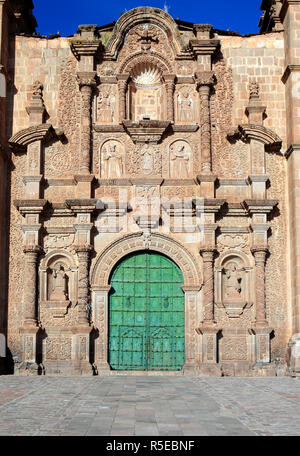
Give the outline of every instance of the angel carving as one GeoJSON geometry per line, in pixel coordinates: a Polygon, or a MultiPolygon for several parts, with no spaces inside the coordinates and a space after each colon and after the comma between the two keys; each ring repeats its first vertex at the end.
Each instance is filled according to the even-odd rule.
{"type": "Polygon", "coordinates": [[[135,30],[135,34],[139,37],[137,41],[141,41],[141,48],[143,51],[147,51],[151,49],[151,46],[152,42],[158,43],[158,34],[159,33],[154,30],[149,31],[149,26],[150,25],[146,24],[141,28],[143,29],[139,29],[135,30]]]}

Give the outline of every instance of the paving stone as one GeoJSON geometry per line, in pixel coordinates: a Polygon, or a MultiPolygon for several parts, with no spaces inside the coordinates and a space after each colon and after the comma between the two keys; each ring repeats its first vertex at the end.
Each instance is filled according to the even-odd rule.
{"type": "Polygon", "coordinates": [[[300,382],[287,378],[248,379],[225,378],[192,378],[159,376],[159,379],[121,376],[101,378],[66,378],[0,377],[0,392],[8,391],[8,396],[2,395],[0,406],[0,435],[29,436],[33,435],[108,436],[208,436],[250,436],[254,435],[269,436],[300,436],[300,382]],[[131,392],[126,398],[126,391],[131,392]]]}

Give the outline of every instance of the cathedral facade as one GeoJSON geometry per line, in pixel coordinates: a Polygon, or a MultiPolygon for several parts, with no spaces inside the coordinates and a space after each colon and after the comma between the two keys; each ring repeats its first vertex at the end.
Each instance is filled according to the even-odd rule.
{"type": "Polygon", "coordinates": [[[175,20],[163,10],[144,6],[124,13],[116,22],[106,25],[79,25],[77,33],[70,37],[36,35],[32,1],[1,1],[0,158],[1,185],[0,196],[1,228],[0,361],[2,372],[24,375],[112,375],[116,373],[165,373],[206,376],[296,376],[300,374],[300,217],[297,211],[300,207],[300,0],[263,0],[259,35],[245,35],[216,29],[211,25],[175,20]]]}

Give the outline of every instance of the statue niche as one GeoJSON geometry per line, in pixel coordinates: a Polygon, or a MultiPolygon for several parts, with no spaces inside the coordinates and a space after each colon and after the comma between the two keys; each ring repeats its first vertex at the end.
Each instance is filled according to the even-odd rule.
{"type": "Polygon", "coordinates": [[[186,179],[190,177],[193,169],[192,164],[192,153],[190,145],[187,142],[178,140],[171,144],[169,150],[170,172],[170,177],[175,178],[186,179]]]}
{"type": "Polygon", "coordinates": [[[110,140],[102,145],[100,154],[101,158],[101,177],[104,178],[111,179],[120,178],[124,176],[125,172],[125,158],[124,149],[122,145],[118,141],[110,140]]]}
{"type": "Polygon", "coordinates": [[[161,71],[150,63],[145,63],[141,64],[138,64],[134,69],[131,75],[131,80],[128,89],[128,93],[129,119],[134,121],[149,120],[163,120],[164,116],[163,108],[164,90],[161,71]]]}
{"type": "Polygon", "coordinates": [[[72,255],[68,252],[57,250],[51,250],[41,262],[39,270],[40,282],[40,297],[39,302],[42,307],[50,309],[54,318],[64,318],[70,306],[76,304],[77,300],[77,295],[78,267],[72,255]]]}
{"type": "Polygon", "coordinates": [[[250,308],[253,304],[253,290],[251,289],[253,270],[250,266],[246,255],[242,253],[236,254],[228,254],[219,260],[219,264],[216,270],[216,306],[225,308],[227,315],[231,318],[238,318],[243,312],[245,308],[250,308]]]}
{"type": "Polygon", "coordinates": [[[53,270],[50,270],[51,280],[51,285],[47,288],[50,292],[49,301],[64,301],[68,300],[69,296],[69,277],[67,273],[69,271],[69,267],[67,270],[66,266],[60,263],[54,265],[53,270]]]}

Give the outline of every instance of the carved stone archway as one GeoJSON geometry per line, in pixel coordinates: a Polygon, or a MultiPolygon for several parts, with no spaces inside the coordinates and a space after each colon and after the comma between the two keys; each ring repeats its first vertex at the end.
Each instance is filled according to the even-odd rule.
{"type": "Polygon", "coordinates": [[[183,290],[185,294],[185,341],[186,351],[185,368],[193,367],[200,361],[200,354],[199,339],[196,332],[197,323],[200,319],[199,293],[202,283],[202,277],[199,265],[195,257],[183,246],[177,241],[168,236],[156,233],[151,235],[151,240],[144,238],[143,233],[140,232],[127,235],[108,245],[103,252],[99,254],[91,271],[92,301],[92,317],[94,326],[99,334],[95,342],[95,361],[98,371],[110,369],[108,362],[108,311],[110,286],[109,282],[112,271],[116,264],[124,257],[131,253],[146,250],[151,250],[165,255],[175,262],[181,270],[183,274],[184,280],[183,290]]]}

